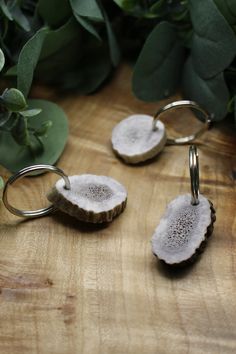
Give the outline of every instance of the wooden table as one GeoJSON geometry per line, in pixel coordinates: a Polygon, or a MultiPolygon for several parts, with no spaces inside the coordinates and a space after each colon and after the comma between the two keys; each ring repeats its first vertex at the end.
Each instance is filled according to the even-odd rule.
{"type": "MultiPolygon", "coordinates": [[[[136,166],[126,165],[114,156],[110,144],[110,137],[113,126],[127,115],[141,112],[151,114],[165,103],[151,104],[140,102],[132,96],[130,86],[130,69],[124,65],[112,80],[96,94],[86,97],[73,96],[57,97],[50,92],[43,95],[57,101],[69,116],[70,132],[69,141],[58,165],[69,174],[92,173],[113,176],[128,188],[128,204],[125,212],[106,227],[85,225],[60,213],[39,219],[24,221],[13,216],[1,205],[0,246],[0,347],[1,354],[55,354],[131,354],[195,353],[199,354],[236,353],[236,193],[235,189],[236,167],[235,151],[236,133],[231,122],[221,124],[208,132],[198,141],[201,169],[201,191],[213,201],[217,211],[217,220],[214,233],[201,257],[193,266],[180,270],[170,271],[158,262],[151,252],[150,239],[168,202],[179,194],[189,192],[188,146],[168,146],[155,160],[136,166]]],[[[41,204],[52,177],[46,176],[26,180],[23,193],[27,186],[36,186],[34,192],[26,194],[26,201],[32,205],[37,199],[41,204]]],[[[178,126],[179,120],[196,122],[188,113],[172,112],[168,121],[178,126]]],[[[15,194],[15,199],[22,203],[22,193],[15,194]]],[[[1,174],[7,175],[6,171],[0,170],[1,174]]]]}

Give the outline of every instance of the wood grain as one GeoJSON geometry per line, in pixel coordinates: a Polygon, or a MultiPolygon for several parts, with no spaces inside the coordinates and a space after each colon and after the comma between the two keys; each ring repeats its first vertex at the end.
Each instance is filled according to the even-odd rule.
{"type": "MultiPolygon", "coordinates": [[[[169,201],[178,195],[189,191],[188,147],[169,146],[156,158],[149,162],[136,166],[126,165],[116,158],[111,150],[110,137],[113,126],[128,114],[141,112],[151,114],[165,103],[147,104],[137,100],[131,95],[130,80],[130,68],[123,66],[112,81],[96,94],[87,97],[71,96],[58,96],[50,91],[46,92],[36,88],[34,94],[49,97],[61,105],[68,114],[70,122],[70,137],[64,153],[57,165],[69,174],[92,173],[112,176],[125,185],[129,192],[127,210],[107,227],[85,225],[63,214],[58,213],[44,218],[25,221],[12,216],[1,204],[0,211],[1,222],[0,229],[0,352],[4,354],[75,354],[79,353],[114,354],[156,354],[173,353],[177,354],[194,353],[198,354],[235,353],[236,349],[236,194],[235,190],[236,168],[235,149],[236,135],[231,122],[220,124],[209,131],[198,141],[201,170],[201,191],[213,201],[217,211],[215,230],[204,253],[194,265],[183,270],[171,271],[161,265],[151,253],[150,239],[169,201]]],[[[44,204],[44,196],[52,180],[51,174],[39,178],[27,179],[22,185],[23,194],[14,193],[15,201],[21,202],[23,198],[31,207],[36,200],[44,204]]],[[[166,118],[170,130],[170,124],[178,126],[178,120],[195,122],[187,111],[178,111],[166,118]]],[[[0,173],[7,177],[8,173],[2,169],[0,173]]]]}

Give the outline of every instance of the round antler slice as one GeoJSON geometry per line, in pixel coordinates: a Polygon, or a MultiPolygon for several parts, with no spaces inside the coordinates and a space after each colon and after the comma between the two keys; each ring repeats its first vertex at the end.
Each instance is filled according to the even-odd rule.
{"type": "Polygon", "coordinates": [[[122,159],[128,163],[134,164],[143,161],[145,161],[155,156],[162,150],[165,145],[166,141],[166,135],[165,128],[164,124],[160,121],[156,121],[156,128],[157,129],[153,130],[153,117],[146,115],[132,115],[127,118],[123,120],[115,126],[112,132],[112,145],[113,149],[122,159]]]}
{"type": "Polygon", "coordinates": [[[71,185],[71,189],[65,189],[65,185],[63,179],[58,180],[56,184],[47,196],[49,201],[53,203],[57,208],[70,215],[73,216],[82,221],[93,223],[98,223],[109,222],[123,211],[126,205],[127,197],[127,192],[123,185],[112,178],[104,176],[99,176],[88,174],[76,176],[70,176],[69,179],[71,185]]]}
{"type": "Polygon", "coordinates": [[[205,244],[207,239],[211,234],[213,230],[213,225],[215,221],[215,211],[211,202],[203,196],[199,194],[199,205],[191,205],[191,195],[189,194],[179,196],[168,205],[166,211],[154,233],[152,240],[152,249],[154,254],[161,260],[170,265],[182,265],[187,262],[193,261],[202,250],[205,244]]]}

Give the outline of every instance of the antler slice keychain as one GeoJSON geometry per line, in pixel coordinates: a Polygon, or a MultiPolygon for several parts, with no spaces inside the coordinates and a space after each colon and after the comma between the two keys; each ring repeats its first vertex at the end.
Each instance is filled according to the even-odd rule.
{"type": "Polygon", "coordinates": [[[123,120],[114,127],[111,140],[113,149],[119,157],[121,157],[126,163],[135,164],[152,158],[162,151],[165,145],[172,145],[185,144],[193,141],[209,128],[210,120],[210,116],[206,111],[195,102],[186,100],[179,100],[166,105],[157,112],[154,117],[148,115],[140,114],[132,115],[123,120]],[[191,135],[177,138],[171,138],[167,137],[165,126],[159,119],[162,114],[173,109],[184,107],[191,108],[201,113],[203,117],[204,123],[200,130],[191,135]]]}
{"type": "Polygon", "coordinates": [[[192,145],[189,149],[189,162],[191,185],[191,194],[180,195],[168,204],[166,211],[154,233],[152,240],[152,249],[154,254],[161,260],[170,265],[182,265],[190,261],[194,260],[203,248],[208,238],[213,233],[213,225],[216,219],[213,204],[205,197],[201,194],[199,194],[199,169],[197,148],[192,145]]]}
{"type": "Polygon", "coordinates": [[[97,223],[110,222],[124,210],[127,200],[127,192],[124,186],[111,177],[93,175],[89,174],[68,177],[62,170],[54,166],[48,165],[32,165],[21,170],[9,178],[5,185],[3,192],[3,201],[6,208],[12,213],[18,216],[32,218],[46,215],[58,209],[82,221],[93,223],[97,223]],[[8,198],[8,188],[18,180],[36,171],[46,172],[50,171],[59,175],[63,178],[59,180],[48,194],[48,200],[53,203],[49,207],[32,211],[20,210],[10,205],[8,198]]]}

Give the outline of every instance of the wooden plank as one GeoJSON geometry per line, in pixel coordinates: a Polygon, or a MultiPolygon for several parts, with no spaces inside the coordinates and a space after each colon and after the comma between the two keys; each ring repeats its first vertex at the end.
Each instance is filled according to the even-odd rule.
{"type": "MultiPolygon", "coordinates": [[[[150,240],[154,230],[168,202],[179,194],[189,192],[188,146],[168,146],[155,160],[136,166],[126,165],[116,158],[111,150],[110,137],[113,126],[128,114],[141,112],[151,114],[165,103],[151,104],[140,102],[132,96],[130,86],[130,68],[123,66],[112,81],[97,93],[88,97],[70,96],[60,97],[37,88],[35,94],[48,97],[58,102],[67,112],[70,122],[70,137],[65,151],[58,164],[69,174],[92,173],[113,176],[127,187],[129,195],[127,208],[123,214],[107,227],[85,225],[60,213],[39,219],[23,221],[11,215],[1,204],[0,247],[0,352],[6,354],[23,353],[68,354],[80,353],[121,354],[193,353],[199,354],[236,353],[236,235],[236,221],[235,217],[236,199],[235,185],[236,171],[235,146],[235,132],[230,122],[220,124],[203,136],[199,141],[202,192],[212,200],[217,210],[215,230],[203,255],[193,266],[177,271],[167,271],[151,253],[150,240]]],[[[22,204],[23,200],[31,206],[44,202],[44,195],[53,179],[50,175],[25,181],[13,195],[15,202],[22,204]]],[[[184,130],[196,122],[187,111],[183,112],[177,111],[165,118],[169,128],[175,124],[176,130],[180,117],[184,130]]],[[[8,175],[2,168],[1,173],[8,175]]]]}

